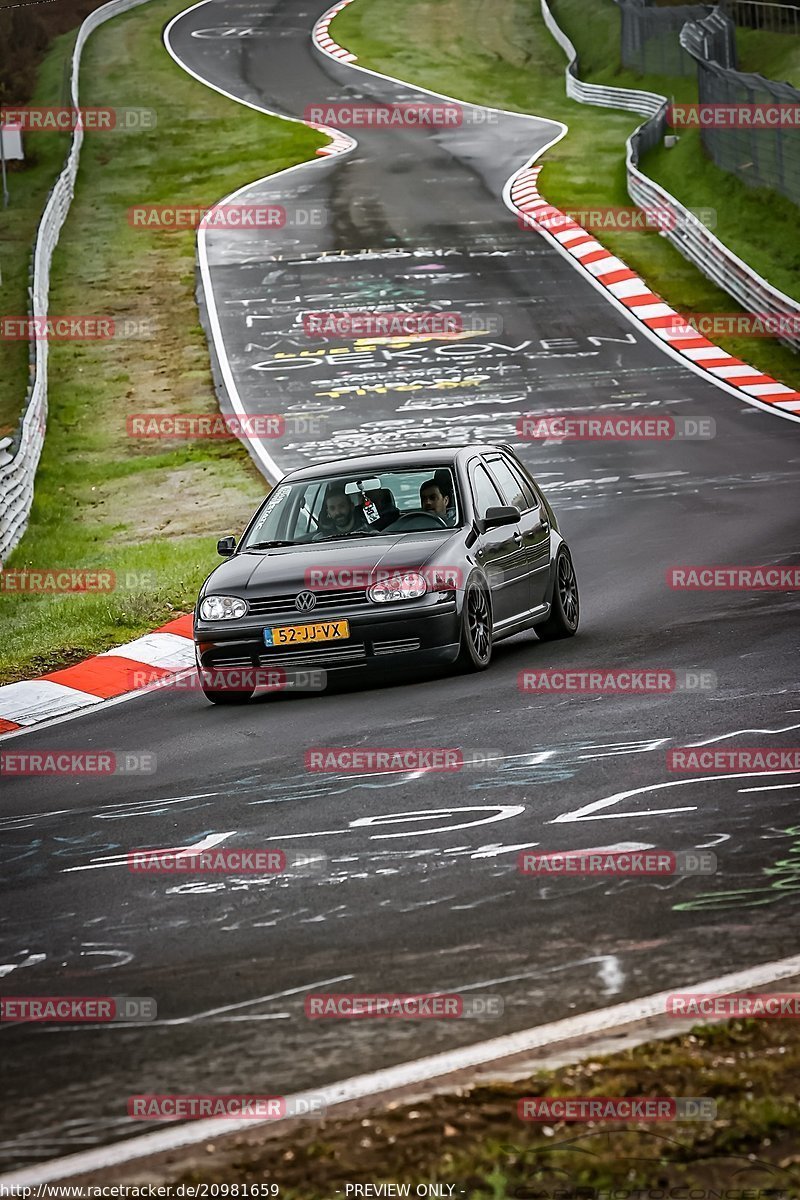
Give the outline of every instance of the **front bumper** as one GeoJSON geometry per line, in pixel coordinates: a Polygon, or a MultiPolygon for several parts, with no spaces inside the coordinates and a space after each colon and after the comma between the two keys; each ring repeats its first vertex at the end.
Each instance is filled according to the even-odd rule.
{"type": "Polygon", "coordinates": [[[375,606],[336,610],[335,618],[320,614],[314,620],[347,619],[351,635],[346,639],[300,646],[266,647],[263,638],[264,629],[271,626],[306,623],[308,619],[298,614],[295,621],[285,615],[274,618],[249,616],[232,622],[206,622],[195,617],[194,634],[198,664],[204,668],[260,668],[323,669],[327,671],[383,669],[453,663],[457,657],[460,644],[460,619],[456,599],[450,598],[434,602],[389,604],[382,610],[375,606]]]}

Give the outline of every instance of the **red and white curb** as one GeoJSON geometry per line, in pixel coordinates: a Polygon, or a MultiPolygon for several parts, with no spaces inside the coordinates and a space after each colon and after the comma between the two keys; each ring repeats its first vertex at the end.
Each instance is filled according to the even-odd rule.
{"type": "Polygon", "coordinates": [[[137,674],[146,674],[149,687],[196,665],[192,636],[192,614],[180,617],[146,635],[70,667],[50,673],[39,678],[0,686],[0,734],[16,731],[87,708],[106,700],[143,690],[131,688],[131,679],[137,674]]]}
{"type": "Polygon", "coordinates": [[[331,139],[328,144],[318,148],[316,152],[316,156],[332,156],[347,152],[357,145],[355,140],[340,131],[324,126],[311,124],[311,127],[326,134],[331,139]]]}
{"type": "Polygon", "coordinates": [[[511,204],[531,225],[553,237],[574,261],[649,330],[666,343],[696,369],[706,372],[716,383],[720,381],[742,392],[749,398],[791,413],[800,412],[800,393],[774,379],[715,345],[691,326],[620,259],[604,247],[582,226],[541,197],[537,186],[541,165],[528,165],[513,177],[510,192],[511,204]]]}
{"type": "Polygon", "coordinates": [[[323,52],[340,61],[350,63],[357,61],[357,56],[339,45],[330,35],[329,26],[336,15],[350,4],[353,0],[342,0],[325,12],[315,25],[312,32],[312,39],[323,52]]]}

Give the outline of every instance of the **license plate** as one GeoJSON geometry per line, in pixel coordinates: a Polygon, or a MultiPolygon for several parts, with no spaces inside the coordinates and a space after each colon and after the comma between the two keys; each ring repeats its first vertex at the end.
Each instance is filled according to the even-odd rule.
{"type": "Polygon", "coordinates": [[[343,639],[350,637],[349,623],[346,619],[335,621],[288,626],[271,627],[264,630],[264,641],[267,646],[297,645],[343,639]]]}

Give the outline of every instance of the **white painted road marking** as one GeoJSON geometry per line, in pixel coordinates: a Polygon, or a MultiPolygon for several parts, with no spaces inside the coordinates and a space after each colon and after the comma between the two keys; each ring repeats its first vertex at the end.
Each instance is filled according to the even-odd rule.
{"type": "MultiPolygon", "coordinates": [[[[193,855],[212,848],[235,834],[236,830],[223,833],[210,835],[193,845],[171,848],[155,849],[150,852],[156,855],[170,854],[179,857],[193,855]]],[[[93,860],[88,864],[63,869],[61,873],[69,873],[110,867],[125,866],[128,862],[131,850],[124,853],[101,857],[93,860]]]]}

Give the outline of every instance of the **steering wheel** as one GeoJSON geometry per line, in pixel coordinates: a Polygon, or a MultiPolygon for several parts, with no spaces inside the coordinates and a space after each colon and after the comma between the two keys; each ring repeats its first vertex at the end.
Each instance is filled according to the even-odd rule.
{"type": "Polygon", "coordinates": [[[403,512],[394,522],[384,528],[383,532],[397,532],[429,529],[434,528],[449,528],[445,520],[438,515],[421,510],[403,512]],[[420,520],[424,523],[419,524],[420,520]]]}

